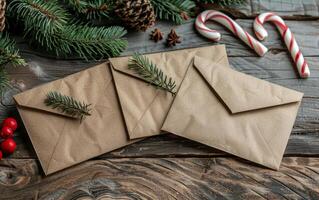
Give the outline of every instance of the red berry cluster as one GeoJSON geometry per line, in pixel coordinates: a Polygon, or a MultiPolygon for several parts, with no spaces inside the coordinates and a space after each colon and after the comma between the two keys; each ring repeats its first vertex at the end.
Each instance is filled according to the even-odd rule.
{"type": "Polygon", "coordinates": [[[0,135],[0,136],[3,140],[1,143],[0,148],[1,146],[0,155],[0,160],[2,159],[3,153],[8,154],[8,155],[13,153],[14,152],[16,148],[16,144],[12,137],[14,132],[17,128],[17,122],[14,118],[10,117],[8,118],[7,118],[3,121],[1,130],[0,135]]]}

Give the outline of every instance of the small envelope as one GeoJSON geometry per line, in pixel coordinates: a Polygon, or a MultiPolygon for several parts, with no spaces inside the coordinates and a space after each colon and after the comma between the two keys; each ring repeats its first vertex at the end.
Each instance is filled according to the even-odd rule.
{"type": "MultiPolygon", "coordinates": [[[[160,128],[161,128],[174,98],[171,94],[163,90],[157,89],[139,76],[132,70],[128,68],[128,65],[130,57],[123,57],[119,58],[111,58],[110,61],[112,65],[112,71],[123,114],[124,116],[130,139],[138,138],[160,134],[160,128]]],[[[221,63],[228,66],[228,61],[226,51],[224,45],[217,45],[214,46],[181,50],[161,53],[150,54],[146,55],[150,60],[158,66],[164,73],[175,80],[178,89],[189,66],[193,65],[194,56],[200,56],[209,60],[221,63]]]]}
{"type": "Polygon", "coordinates": [[[89,69],[32,89],[14,96],[20,114],[41,164],[44,172],[47,175],[70,166],[81,162],[126,145],[134,141],[129,142],[128,137],[116,94],[113,80],[111,74],[110,67],[105,63],[89,69]],[[46,95],[50,91],[57,91],[65,95],[71,96],[78,100],[91,104],[91,115],[80,121],[63,114],[58,111],[45,106],[44,102],[46,95]]]}
{"type": "Polygon", "coordinates": [[[195,57],[194,65],[189,68],[170,110],[163,126],[162,130],[199,142],[251,161],[274,169],[278,169],[292,129],[303,94],[299,92],[276,85],[233,70],[221,63],[213,62],[202,57],[195,57]]]}

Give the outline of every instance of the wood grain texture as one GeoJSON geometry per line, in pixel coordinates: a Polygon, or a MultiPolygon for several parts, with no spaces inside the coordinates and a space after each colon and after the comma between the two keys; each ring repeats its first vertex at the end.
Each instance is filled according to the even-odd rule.
{"type": "MultiPolygon", "coordinates": [[[[205,145],[180,137],[170,134],[164,134],[162,135],[148,138],[141,141],[119,149],[99,156],[98,158],[134,158],[138,157],[142,158],[149,157],[147,158],[166,157],[185,157],[189,156],[194,157],[219,156],[225,156],[229,157],[230,155],[226,153],[205,145]]],[[[318,134],[293,134],[290,138],[284,156],[288,157],[291,156],[319,156],[319,141],[318,134]]],[[[16,135],[14,139],[17,143],[17,150],[8,159],[36,159],[37,157],[29,139],[25,133],[23,136],[16,135]]]]}
{"type": "Polygon", "coordinates": [[[1,199],[77,199],[81,198],[86,199],[182,199],[268,199],[319,199],[319,158],[301,158],[293,157],[284,159],[279,172],[259,167],[245,161],[231,158],[135,158],[92,160],[44,178],[40,174],[39,165],[34,160],[14,159],[0,162],[0,185],[6,187],[0,187],[1,199]]]}
{"type": "MultiPolygon", "coordinates": [[[[134,52],[146,53],[166,51],[193,47],[208,46],[206,45],[218,44],[199,35],[194,27],[194,18],[181,25],[177,26],[167,22],[158,22],[154,28],[159,28],[164,34],[164,39],[173,27],[181,37],[182,43],[170,48],[166,47],[165,43],[166,43],[165,39],[156,43],[149,39],[152,28],[144,32],[129,32],[126,37],[128,38],[129,45],[125,52],[121,55],[130,55],[134,52]]],[[[319,21],[315,20],[307,21],[286,20],[286,23],[294,34],[299,45],[302,51],[305,56],[319,56],[319,40],[318,36],[319,28],[319,21]]],[[[232,33],[222,26],[214,22],[208,22],[207,26],[218,31],[222,34],[222,38],[219,44],[225,44],[227,48],[227,52],[229,56],[258,56],[255,52],[247,47],[247,45],[242,42],[233,35],[232,33]]],[[[269,34],[269,37],[262,43],[271,51],[283,51],[287,52],[287,49],[282,40],[279,33],[273,25],[266,23],[265,27],[269,34]]],[[[32,49],[22,40],[18,44],[18,45],[23,56],[29,61],[37,61],[37,59],[33,60],[34,59],[33,55],[38,55],[49,58],[52,56],[32,49]]],[[[253,19],[237,19],[236,21],[248,32],[253,35],[253,19]]],[[[70,65],[78,63],[80,62],[73,57],[70,57],[66,60],[71,60],[70,65]]],[[[54,62],[52,63],[58,63],[62,60],[54,62]]],[[[81,65],[87,63],[82,61],[81,65]]]]}
{"type": "MultiPolygon", "coordinates": [[[[295,70],[289,54],[277,31],[273,25],[265,24],[266,28],[269,32],[269,38],[263,42],[270,50],[264,57],[260,58],[242,42],[237,39],[225,28],[213,22],[207,25],[221,32],[223,37],[219,44],[225,44],[231,65],[237,70],[271,82],[304,92],[305,95],[285,153],[285,157],[279,171],[273,171],[253,164],[207,146],[169,134],[153,137],[103,155],[45,178],[25,130],[22,126],[15,134],[15,139],[18,144],[18,149],[12,156],[0,161],[0,199],[201,199],[319,199],[319,92],[319,41],[318,0],[308,1],[294,0],[290,1],[282,0],[269,1],[261,0],[248,0],[243,5],[229,8],[213,7],[234,17],[248,32],[252,33],[252,23],[255,16],[262,12],[273,11],[283,16],[294,34],[300,47],[307,59],[311,70],[311,76],[308,80],[299,79],[295,70]]],[[[104,61],[92,61],[88,62],[71,57],[67,59],[58,59],[31,49],[21,38],[17,38],[20,51],[30,65],[25,68],[8,68],[15,87],[6,93],[3,104],[11,105],[11,95],[19,92],[82,70],[95,65],[104,61]]],[[[143,33],[130,32],[127,36],[130,45],[123,55],[129,55],[136,51],[143,53],[158,52],[217,44],[212,42],[201,36],[194,30],[193,24],[194,20],[179,26],[164,22],[157,23],[156,27],[161,29],[167,35],[171,28],[175,28],[178,34],[182,35],[182,43],[173,48],[167,48],[164,41],[156,44],[148,39],[151,29],[143,33]]],[[[14,106],[0,106],[0,120],[7,116],[18,116],[14,106]]],[[[211,5],[202,5],[212,9],[211,5]]]]}
{"type": "Polygon", "coordinates": [[[251,0],[251,15],[255,15],[259,14],[263,12],[275,12],[279,14],[279,15],[287,18],[300,19],[304,19],[309,18],[314,19],[318,19],[319,15],[319,11],[318,9],[319,5],[319,1],[317,0],[274,0],[270,1],[258,0],[251,0]]]}

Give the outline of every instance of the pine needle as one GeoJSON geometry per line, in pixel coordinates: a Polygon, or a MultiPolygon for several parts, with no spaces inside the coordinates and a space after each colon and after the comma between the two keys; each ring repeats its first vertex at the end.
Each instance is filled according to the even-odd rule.
{"type": "MultiPolygon", "coordinates": [[[[52,0],[48,1],[44,0],[13,0],[8,7],[11,15],[16,17],[18,21],[24,22],[25,34],[25,38],[35,47],[46,50],[48,53],[52,53],[59,57],[66,58],[70,56],[77,56],[86,59],[99,59],[117,56],[127,47],[127,41],[122,38],[127,32],[124,28],[116,26],[107,28],[103,27],[91,27],[87,25],[80,25],[77,23],[72,23],[69,15],[64,7],[56,0],[52,0]]],[[[80,0],[81,3],[85,2],[80,0]]]]}
{"type": "Polygon", "coordinates": [[[113,1],[109,0],[64,0],[69,7],[81,16],[85,16],[87,20],[99,19],[104,18],[111,18],[110,14],[112,10],[114,10],[115,3],[113,1]]]}
{"type": "Polygon", "coordinates": [[[18,51],[15,46],[15,42],[9,38],[7,34],[3,33],[0,32],[0,66],[10,63],[14,65],[26,65],[26,62],[22,59],[18,53],[18,51]]]}
{"type": "Polygon", "coordinates": [[[44,37],[39,41],[46,41],[40,44],[36,41],[32,41],[48,51],[53,53],[58,56],[64,57],[73,56],[78,56],[87,60],[90,59],[99,59],[117,56],[127,47],[127,41],[121,38],[126,34],[126,30],[122,27],[116,26],[106,28],[104,27],[90,27],[86,25],[76,25],[75,24],[71,25],[65,26],[63,30],[57,33],[48,35],[39,35],[39,37],[44,37]]]}
{"type": "Polygon", "coordinates": [[[165,20],[170,20],[176,23],[176,24],[180,24],[184,22],[184,20],[181,14],[184,12],[188,15],[192,15],[191,9],[195,8],[195,4],[193,1],[189,0],[151,0],[151,3],[154,8],[157,18],[165,20]]]}
{"type": "Polygon", "coordinates": [[[174,90],[176,86],[176,84],[174,80],[166,75],[164,75],[163,71],[160,69],[148,59],[148,58],[137,53],[135,53],[130,61],[129,65],[129,69],[135,70],[136,73],[142,77],[148,82],[152,84],[158,88],[169,92],[174,96],[176,93],[174,90]]]}
{"type": "Polygon", "coordinates": [[[53,109],[57,109],[61,112],[71,116],[74,117],[79,118],[82,122],[82,119],[86,116],[91,116],[90,111],[92,110],[88,107],[92,104],[87,104],[83,102],[78,101],[73,98],[54,91],[55,92],[50,92],[47,94],[47,98],[45,100],[45,104],[48,106],[52,107],[53,109]]]}
{"type": "Polygon", "coordinates": [[[15,46],[15,42],[9,38],[7,34],[3,33],[0,32],[0,98],[2,98],[4,92],[7,88],[11,86],[9,78],[5,69],[4,66],[9,63],[13,65],[13,66],[18,65],[26,65],[26,62],[22,59],[18,53],[18,51],[15,46]]]}
{"type": "Polygon", "coordinates": [[[47,1],[43,0],[12,0],[9,4],[7,9],[10,14],[20,20],[23,20],[26,32],[38,31],[44,34],[51,34],[62,29],[69,19],[69,16],[66,11],[58,2],[58,0],[51,0],[47,1]]]}
{"type": "Polygon", "coordinates": [[[238,5],[243,3],[244,2],[246,1],[244,0],[197,0],[198,2],[207,3],[213,3],[221,6],[225,6],[238,5]]]}

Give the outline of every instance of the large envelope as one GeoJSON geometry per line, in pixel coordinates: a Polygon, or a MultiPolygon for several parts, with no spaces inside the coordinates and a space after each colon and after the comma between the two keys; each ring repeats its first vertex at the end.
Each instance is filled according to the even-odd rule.
{"type": "MultiPolygon", "coordinates": [[[[160,134],[160,129],[162,126],[168,111],[174,98],[170,93],[156,88],[145,81],[132,70],[128,69],[128,64],[130,57],[123,57],[110,59],[112,66],[112,71],[116,87],[129,135],[131,139],[155,135],[160,134]]],[[[176,82],[178,89],[189,66],[193,65],[194,56],[200,56],[216,62],[218,61],[228,66],[228,61],[226,51],[223,45],[198,48],[159,53],[145,55],[159,67],[164,73],[173,78],[176,82]]]]}
{"type": "Polygon", "coordinates": [[[17,107],[28,133],[41,164],[45,174],[49,174],[86,160],[104,153],[126,145],[130,143],[128,137],[118,101],[114,84],[108,64],[102,64],[89,69],[52,82],[19,94],[14,97],[17,107]],[[79,100],[92,104],[92,115],[87,117],[80,124],[80,121],[69,117],[44,105],[44,100],[48,91],[57,91],[63,94],[71,96],[79,100]]]}
{"type": "Polygon", "coordinates": [[[195,57],[194,66],[190,67],[184,79],[181,87],[174,101],[163,126],[162,130],[170,132],[189,139],[194,140],[254,162],[274,169],[278,169],[292,129],[303,94],[299,92],[270,83],[236,71],[220,63],[212,62],[201,57],[195,57]]]}

